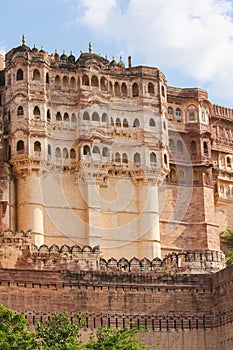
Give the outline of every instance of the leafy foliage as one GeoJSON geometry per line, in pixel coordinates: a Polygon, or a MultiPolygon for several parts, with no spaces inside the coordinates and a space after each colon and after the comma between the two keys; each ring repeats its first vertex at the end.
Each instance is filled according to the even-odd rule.
{"type": "Polygon", "coordinates": [[[84,349],[99,350],[143,350],[147,348],[138,342],[135,337],[139,331],[138,329],[122,328],[117,329],[112,327],[107,328],[101,327],[97,331],[96,336],[92,335],[89,342],[84,349]]]}
{"type": "Polygon", "coordinates": [[[45,323],[40,323],[42,322],[37,323],[36,328],[37,334],[37,338],[43,346],[43,349],[46,350],[48,349],[55,350],[79,349],[79,345],[81,344],[80,337],[80,331],[84,324],[81,314],[76,314],[76,323],[72,323],[70,316],[66,313],[59,314],[55,312],[52,317],[47,319],[45,323]]]}
{"type": "Polygon", "coordinates": [[[228,266],[233,264],[233,233],[232,229],[228,227],[220,233],[220,237],[224,242],[230,249],[225,251],[225,255],[227,259],[226,263],[227,265],[228,266]]]}
{"type": "Polygon", "coordinates": [[[41,348],[36,340],[35,334],[27,331],[27,321],[25,317],[20,314],[16,314],[2,305],[0,305],[0,350],[36,350],[41,348]]]}
{"type": "Polygon", "coordinates": [[[16,314],[12,311],[1,305],[0,306],[0,350],[75,350],[144,350],[146,349],[145,345],[140,344],[135,337],[142,329],[120,328],[116,329],[112,327],[107,328],[101,327],[94,333],[92,333],[88,342],[84,344],[81,340],[81,331],[85,323],[83,317],[77,313],[74,324],[67,313],[58,314],[58,313],[53,314],[52,316],[43,323],[39,322],[36,326],[36,334],[28,331],[27,328],[27,321],[24,316],[20,314],[16,314]]]}

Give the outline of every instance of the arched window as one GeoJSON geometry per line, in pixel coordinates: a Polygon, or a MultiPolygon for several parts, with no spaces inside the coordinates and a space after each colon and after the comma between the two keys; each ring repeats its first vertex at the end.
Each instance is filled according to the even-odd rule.
{"type": "Polygon", "coordinates": [[[61,158],[61,151],[59,147],[56,147],[55,154],[56,159],[57,158],[61,158]]]}
{"type": "Polygon", "coordinates": [[[98,89],[99,85],[99,84],[97,76],[93,75],[91,78],[91,86],[93,87],[97,87],[98,89]]]}
{"type": "Polygon", "coordinates": [[[51,116],[49,108],[47,111],[47,120],[50,121],[51,120],[51,116]]]}
{"type": "Polygon", "coordinates": [[[124,119],[123,122],[123,127],[128,128],[129,126],[127,119],[124,119]]]}
{"type": "Polygon", "coordinates": [[[39,81],[40,79],[40,73],[38,69],[34,69],[33,74],[33,80],[39,81]]]}
{"type": "Polygon", "coordinates": [[[120,86],[118,82],[115,82],[114,87],[114,94],[118,96],[120,95],[120,86]]]}
{"type": "Polygon", "coordinates": [[[172,182],[175,182],[177,180],[177,176],[176,169],[172,168],[171,169],[170,174],[170,178],[172,182]]]}
{"type": "Polygon", "coordinates": [[[177,122],[181,122],[182,118],[182,112],[180,108],[176,108],[175,112],[176,116],[176,120],[177,122]]]}
{"type": "Polygon", "coordinates": [[[96,112],[95,111],[92,115],[92,121],[100,121],[100,118],[98,113],[96,112]]]}
{"type": "Polygon", "coordinates": [[[178,172],[179,181],[183,182],[185,178],[185,171],[183,169],[179,169],[178,172]]]}
{"type": "Polygon", "coordinates": [[[24,141],[23,140],[19,140],[17,143],[17,151],[19,152],[20,151],[24,151],[24,141]]]}
{"type": "Polygon", "coordinates": [[[55,78],[55,86],[56,88],[60,88],[61,86],[61,79],[59,75],[58,74],[55,78]]]}
{"type": "Polygon", "coordinates": [[[116,125],[117,127],[121,127],[121,123],[120,118],[117,118],[116,121],[116,125]]]}
{"type": "Polygon", "coordinates": [[[40,110],[38,106],[35,106],[33,112],[34,116],[38,116],[36,117],[40,116],[40,110]]]}
{"type": "Polygon", "coordinates": [[[154,95],[154,84],[150,82],[148,84],[148,93],[152,95],[154,95]]]}
{"type": "Polygon", "coordinates": [[[87,86],[89,86],[89,78],[85,73],[82,78],[82,85],[87,86]]]}
{"type": "Polygon", "coordinates": [[[11,114],[9,110],[8,112],[8,120],[10,123],[11,119],[11,114]]]}
{"type": "Polygon", "coordinates": [[[132,87],[132,91],[133,97],[135,97],[139,96],[139,88],[137,83],[135,83],[137,82],[133,83],[132,87]]]}
{"type": "Polygon", "coordinates": [[[76,159],[76,153],[74,149],[72,148],[70,151],[70,158],[72,159],[76,159]]]}
{"type": "Polygon", "coordinates": [[[60,112],[57,112],[56,117],[56,121],[62,121],[62,117],[60,112]]]}
{"type": "Polygon", "coordinates": [[[90,120],[90,117],[88,112],[86,110],[83,115],[83,120],[90,120]]]}
{"type": "Polygon", "coordinates": [[[193,170],[193,182],[196,183],[199,181],[199,174],[197,170],[193,170]]]}
{"type": "Polygon", "coordinates": [[[136,165],[140,165],[141,163],[141,157],[139,153],[135,153],[134,156],[134,162],[136,165]]]}
{"type": "Polygon", "coordinates": [[[119,153],[117,152],[115,155],[115,162],[120,163],[121,161],[121,157],[119,153]]]}
{"type": "Polygon", "coordinates": [[[76,86],[76,81],[74,77],[71,77],[70,80],[70,86],[73,90],[76,86]]]}
{"type": "Polygon", "coordinates": [[[111,80],[109,83],[109,92],[111,92],[112,94],[113,90],[113,86],[111,80]]]}
{"type": "Polygon", "coordinates": [[[226,163],[227,167],[231,167],[231,158],[230,157],[226,157],[226,163]]]}
{"type": "Polygon", "coordinates": [[[123,82],[121,86],[121,90],[122,96],[127,96],[127,87],[126,83],[123,82]]]}
{"type": "Polygon", "coordinates": [[[22,106],[19,106],[17,109],[17,115],[19,116],[20,115],[24,115],[24,111],[22,106]]]}
{"type": "Polygon", "coordinates": [[[62,80],[63,89],[64,88],[68,88],[69,86],[69,80],[67,76],[64,76],[62,80]]]}
{"type": "Polygon", "coordinates": [[[51,155],[51,146],[52,145],[48,144],[47,149],[48,155],[51,155]]]}
{"type": "Polygon", "coordinates": [[[87,145],[86,144],[83,148],[83,154],[86,155],[90,155],[91,154],[90,149],[91,148],[87,145]]]}
{"type": "Polygon", "coordinates": [[[128,163],[128,157],[126,153],[123,153],[122,158],[122,163],[128,163]]]}
{"type": "Polygon", "coordinates": [[[173,139],[171,137],[169,140],[169,147],[170,151],[173,151],[174,153],[175,149],[175,144],[173,139]]]}
{"type": "Polygon", "coordinates": [[[189,122],[190,121],[193,122],[191,121],[196,121],[196,113],[194,109],[192,109],[188,111],[189,122]]]}
{"type": "Polygon", "coordinates": [[[63,151],[63,158],[66,159],[68,158],[68,152],[67,148],[64,148],[63,151]]]}
{"type": "Polygon", "coordinates": [[[99,147],[95,146],[94,145],[92,152],[92,153],[96,154],[100,154],[100,150],[99,147]]]}
{"type": "Polygon", "coordinates": [[[133,123],[133,127],[139,127],[140,125],[139,119],[136,118],[133,123]]]}
{"type": "Polygon", "coordinates": [[[204,140],[203,145],[204,154],[208,154],[208,146],[206,140],[205,142],[204,140]]]}
{"type": "Polygon", "coordinates": [[[22,69],[18,69],[17,71],[16,80],[19,81],[23,80],[24,76],[23,75],[23,70],[22,69]]]}
{"type": "Polygon", "coordinates": [[[107,147],[104,147],[102,150],[102,156],[105,157],[109,157],[109,151],[107,147]]]}
{"type": "Polygon", "coordinates": [[[165,90],[164,86],[161,86],[161,93],[164,98],[165,96],[165,90]]]}
{"type": "Polygon", "coordinates": [[[151,152],[150,155],[150,162],[153,166],[157,161],[157,158],[155,153],[153,152],[151,152]]]}
{"type": "Polygon", "coordinates": [[[34,142],[34,151],[37,152],[41,152],[41,143],[39,141],[35,141],[37,142],[34,142]]]}
{"type": "Polygon", "coordinates": [[[64,121],[69,122],[70,118],[69,120],[69,116],[67,112],[65,112],[63,118],[64,121]]]}
{"type": "Polygon", "coordinates": [[[178,140],[177,143],[177,151],[182,153],[183,151],[183,142],[180,140],[178,140]]]}
{"type": "Polygon", "coordinates": [[[170,105],[167,110],[169,119],[173,119],[174,111],[172,107],[170,105]]]}
{"type": "Polygon", "coordinates": [[[49,84],[49,73],[47,71],[46,76],[46,83],[49,84]]]}
{"type": "Polygon", "coordinates": [[[72,113],[71,120],[71,122],[76,122],[76,117],[75,113],[72,113]]]}
{"type": "Polygon", "coordinates": [[[197,154],[197,148],[196,141],[192,140],[191,143],[191,153],[192,155],[197,154]]]}
{"type": "Polygon", "coordinates": [[[108,121],[108,116],[105,112],[104,114],[103,112],[102,117],[101,119],[103,123],[107,123],[108,121]]]}
{"type": "Polygon", "coordinates": [[[105,77],[101,77],[100,82],[101,90],[106,91],[107,89],[107,81],[105,77]]]}
{"type": "Polygon", "coordinates": [[[155,121],[153,118],[150,118],[149,123],[150,128],[151,127],[155,127],[156,126],[155,121]]]}
{"type": "Polygon", "coordinates": [[[164,153],[164,163],[167,164],[168,164],[167,157],[166,153],[165,155],[164,153]]]}

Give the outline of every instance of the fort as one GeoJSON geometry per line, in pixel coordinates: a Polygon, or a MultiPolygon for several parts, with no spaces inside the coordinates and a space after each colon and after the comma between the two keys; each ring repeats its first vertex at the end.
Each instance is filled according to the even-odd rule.
{"type": "Polygon", "coordinates": [[[68,311],[72,317],[77,312],[82,312],[86,319],[86,331],[102,325],[137,327],[143,325],[150,329],[150,333],[141,335],[149,348],[186,350],[197,349],[233,349],[233,305],[231,298],[233,279],[232,267],[225,268],[225,257],[221,250],[219,233],[233,223],[233,109],[216,105],[209,101],[207,92],[199,88],[180,88],[168,86],[165,75],[156,67],[133,66],[130,56],[126,67],[121,57],[118,62],[93,53],[92,45],[76,59],[73,54],[49,54],[42,49],[28,47],[23,36],[22,44],[0,57],[0,292],[0,302],[27,317],[31,328],[39,320],[44,319],[56,311],[68,311]]]}

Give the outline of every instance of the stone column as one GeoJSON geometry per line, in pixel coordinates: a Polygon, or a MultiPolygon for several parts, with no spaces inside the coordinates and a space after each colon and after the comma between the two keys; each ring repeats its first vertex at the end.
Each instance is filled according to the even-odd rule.
{"type": "Polygon", "coordinates": [[[160,238],[159,219],[158,196],[158,192],[157,183],[153,180],[149,179],[147,184],[143,184],[143,185],[139,187],[138,195],[140,206],[140,216],[139,221],[140,225],[139,234],[140,232],[139,243],[139,258],[143,258],[146,257],[151,260],[156,257],[161,257],[161,247],[160,238]]]}
{"type": "Polygon", "coordinates": [[[99,185],[94,179],[92,180],[88,180],[87,183],[87,192],[88,214],[88,227],[89,237],[88,241],[90,246],[93,247],[98,245],[101,246],[101,224],[100,220],[101,214],[101,207],[99,189],[99,185]]]}

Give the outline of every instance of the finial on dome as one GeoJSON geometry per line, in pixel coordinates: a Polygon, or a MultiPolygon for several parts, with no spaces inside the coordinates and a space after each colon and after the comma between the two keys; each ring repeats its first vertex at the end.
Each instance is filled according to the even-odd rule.
{"type": "Polygon", "coordinates": [[[112,61],[115,61],[115,57],[113,55],[112,57],[112,61]]]}
{"type": "Polygon", "coordinates": [[[74,55],[73,54],[72,49],[70,52],[70,56],[74,55]]]}
{"type": "Polygon", "coordinates": [[[55,54],[59,53],[58,52],[57,48],[56,50],[55,48],[55,54]]]}
{"type": "Polygon", "coordinates": [[[108,56],[106,54],[105,57],[106,61],[108,58],[108,56]]]}
{"type": "Polygon", "coordinates": [[[25,35],[23,33],[22,38],[22,46],[25,45],[26,41],[25,35]]]}
{"type": "Polygon", "coordinates": [[[93,43],[89,42],[89,53],[92,53],[92,44],[93,43]]]}

